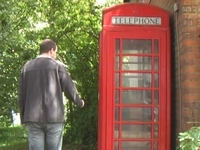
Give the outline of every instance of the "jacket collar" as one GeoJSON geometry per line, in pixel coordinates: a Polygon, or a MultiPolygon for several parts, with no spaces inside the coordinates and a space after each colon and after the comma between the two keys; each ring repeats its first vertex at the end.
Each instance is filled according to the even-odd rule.
{"type": "Polygon", "coordinates": [[[40,54],[42,55],[38,55],[37,58],[43,57],[48,58],[53,58],[46,54],[40,54]]]}

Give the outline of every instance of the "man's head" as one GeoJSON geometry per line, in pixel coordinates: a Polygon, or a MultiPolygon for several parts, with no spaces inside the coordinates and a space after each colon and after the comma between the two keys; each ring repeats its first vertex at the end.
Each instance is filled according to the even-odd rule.
{"type": "Polygon", "coordinates": [[[50,39],[45,39],[40,45],[40,54],[45,54],[45,53],[49,55],[51,57],[55,59],[56,57],[57,46],[55,42],[50,39]]]}

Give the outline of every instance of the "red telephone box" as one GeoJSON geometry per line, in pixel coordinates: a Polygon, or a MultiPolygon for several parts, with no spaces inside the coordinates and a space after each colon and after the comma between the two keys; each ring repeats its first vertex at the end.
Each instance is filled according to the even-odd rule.
{"type": "Polygon", "coordinates": [[[98,135],[98,150],[170,150],[170,118],[170,103],[171,99],[170,94],[171,83],[170,78],[170,50],[169,13],[166,11],[153,5],[137,3],[125,3],[108,8],[103,11],[103,27],[100,34],[99,69],[99,90],[98,135]]]}

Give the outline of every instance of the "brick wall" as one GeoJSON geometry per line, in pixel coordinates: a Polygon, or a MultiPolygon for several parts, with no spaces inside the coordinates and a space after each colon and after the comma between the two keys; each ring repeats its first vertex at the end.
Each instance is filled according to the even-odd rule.
{"type": "Polygon", "coordinates": [[[200,124],[200,40],[199,36],[200,32],[200,16],[199,11],[200,13],[200,6],[199,8],[200,3],[199,0],[182,0],[180,3],[180,8],[178,17],[179,39],[179,43],[180,47],[179,51],[180,55],[180,59],[181,73],[180,71],[181,79],[181,89],[182,101],[181,110],[182,116],[181,120],[182,126],[180,126],[182,131],[184,131],[192,127],[193,126],[199,126],[200,124]]]}
{"type": "Polygon", "coordinates": [[[151,0],[151,4],[156,5],[170,11],[171,15],[171,24],[172,46],[172,99],[172,149],[175,150],[176,140],[178,133],[187,130],[193,126],[200,126],[200,37],[199,39],[200,31],[200,1],[198,0],[151,0]],[[179,8],[178,12],[174,12],[173,8],[175,1],[179,4],[179,8]]]}

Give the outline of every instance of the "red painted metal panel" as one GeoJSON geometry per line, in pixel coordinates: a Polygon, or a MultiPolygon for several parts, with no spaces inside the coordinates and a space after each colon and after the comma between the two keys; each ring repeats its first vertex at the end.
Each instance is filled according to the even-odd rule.
{"type": "MultiPolygon", "coordinates": [[[[169,14],[169,12],[161,8],[157,7],[153,5],[148,4],[136,3],[126,3],[118,5],[117,5],[113,7],[108,8],[103,11],[103,27],[110,26],[112,26],[112,21],[111,17],[114,16],[119,16],[120,13],[120,16],[137,16],[141,17],[143,16],[148,17],[152,17],[152,16],[156,17],[160,16],[163,21],[161,26],[164,27],[168,27],[169,25],[169,19],[165,19],[169,14]]],[[[132,28],[134,26],[128,26],[132,28]]],[[[126,27],[127,29],[127,24],[126,27]]],[[[141,26],[143,26],[142,24],[141,26]]]]}
{"type": "MultiPolygon", "coordinates": [[[[162,150],[170,150],[170,125],[171,95],[170,90],[171,86],[170,69],[170,46],[169,23],[169,13],[164,10],[151,5],[128,3],[119,5],[106,9],[103,13],[103,29],[100,36],[99,69],[99,91],[98,142],[98,150],[125,150],[128,144],[130,149],[143,143],[147,144],[150,150],[155,150],[154,146],[158,144],[157,149],[162,150]],[[139,17],[143,18],[154,17],[162,18],[160,24],[113,24],[112,19],[113,16],[122,17],[139,17]],[[133,93],[146,93],[150,91],[151,95],[150,97],[151,103],[147,104],[141,103],[136,104],[134,103],[125,103],[124,93],[131,92],[135,98],[138,96],[133,93]],[[150,47],[152,52],[148,53],[134,53],[135,47],[130,51],[130,45],[133,41],[137,42],[131,46],[138,45],[143,46],[142,42],[146,41],[151,43],[150,47]],[[128,116],[135,117],[134,113],[141,116],[146,115],[151,117],[144,121],[131,120],[126,120],[128,116]],[[150,80],[151,86],[147,87],[141,86],[135,86],[148,77],[150,80]],[[141,133],[141,136],[135,135],[138,132],[134,130],[136,128],[140,129],[143,128],[148,129],[147,135],[141,133]],[[143,61],[143,66],[149,65],[151,69],[145,70],[139,69],[141,65],[137,60],[143,61]],[[122,69],[127,66],[127,61],[131,60],[130,65],[132,69],[127,70],[122,69]],[[130,53],[123,52],[128,45],[130,53]],[[159,53],[155,53],[156,45],[158,45],[159,53]],[[158,103],[156,103],[156,92],[158,92],[158,103]],[[147,60],[152,63],[150,65],[142,60],[147,60]],[[156,61],[159,64],[157,69],[155,69],[156,61]],[[158,80],[158,87],[155,85],[158,80]],[[142,44],[137,44],[138,41],[142,44]],[[116,45],[117,42],[120,45],[116,45]],[[134,83],[136,80],[138,83],[134,83]],[[127,86],[129,84],[132,86],[127,86]]],[[[133,99],[133,97],[128,97],[133,99]]]]}

